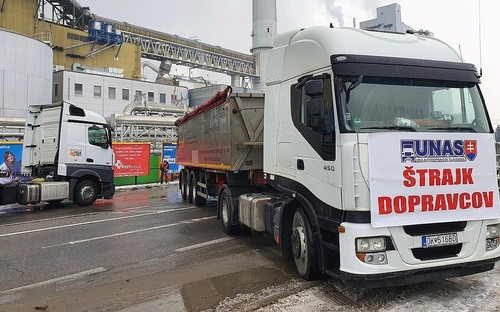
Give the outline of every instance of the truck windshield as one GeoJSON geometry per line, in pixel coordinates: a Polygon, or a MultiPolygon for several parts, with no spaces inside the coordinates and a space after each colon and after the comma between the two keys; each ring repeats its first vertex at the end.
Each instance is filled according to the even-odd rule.
{"type": "Polygon", "coordinates": [[[357,76],[336,76],[337,98],[344,130],[350,132],[410,131],[424,132],[429,131],[477,132],[485,133],[490,132],[490,126],[480,94],[476,84],[472,83],[414,79],[388,78],[357,76]]]}

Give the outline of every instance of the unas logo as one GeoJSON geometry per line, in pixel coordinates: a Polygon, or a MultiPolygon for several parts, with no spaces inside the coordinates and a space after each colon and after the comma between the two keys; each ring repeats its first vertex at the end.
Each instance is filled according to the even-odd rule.
{"type": "Polygon", "coordinates": [[[477,155],[477,140],[401,140],[400,144],[401,150],[401,163],[410,162],[456,162],[473,161],[477,155]]]}

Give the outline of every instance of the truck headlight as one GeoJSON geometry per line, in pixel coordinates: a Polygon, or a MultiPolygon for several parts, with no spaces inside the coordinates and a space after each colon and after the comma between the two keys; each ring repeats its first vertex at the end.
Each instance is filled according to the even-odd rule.
{"type": "Polygon", "coordinates": [[[500,224],[495,224],[491,225],[487,225],[487,238],[495,238],[500,237],[500,224]]]}
{"type": "Polygon", "coordinates": [[[386,242],[385,237],[369,237],[367,238],[357,238],[356,241],[356,252],[366,253],[367,252],[372,252],[385,251],[386,249],[386,242]]]}
{"type": "Polygon", "coordinates": [[[486,251],[494,250],[495,249],[499,246],[500,242],[500,224],[493,224],[491,225],[487,225],[486,234],[486,251]]]}
{"type": "Polygon", "coordinates": [[[356,238],[356,255],[359,260],[365,263],[377,265],[383,264],[387,264],[386,246],[387,246],[385,237],[368,237],[364,238],[356,238]]]}

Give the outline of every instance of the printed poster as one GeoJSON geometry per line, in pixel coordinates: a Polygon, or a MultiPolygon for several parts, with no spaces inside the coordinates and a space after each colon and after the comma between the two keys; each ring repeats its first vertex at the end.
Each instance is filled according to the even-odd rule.
{"type": "Polygon", "coordinates": [[[1,167],[2,168],[8,168],[13,167],[12,171],[19,174],[22,170],[21,162],[22,158],[23,142],[0,142],[0,171],[2,171],[1,167]],[[11,153],[14,157],[14,159],[8,157],[11,153]],[[13,162],[8,167],[7,162],[13,162]]]}
{"type": "Polygon", "coordinates": [[[176,156],[177,144],[164,142],[163,144],[163,148],[162,157],[161,161],[167,160],[169,164],[169,168],[168,173],[171,174],[175,174],[179,172],[179,167],[177,163],[176,165],[176,156]]]}
{"type": "Polygon", "coordinates": [[[499,194],[497,185],[495,144],[493,134],[435,133],[375,133],[369,135],[369,161],[371,220],[373,226],[378,227],[485,219],[500,217],[499,194]]]}
{"type": "Polygon", "coordinates": [[[150,147],[150,143],[117,143],[113,142],[113,149],[115,161],[113,168],[115,177],[141,176],[145,176],[149,175],[150,147]]]}

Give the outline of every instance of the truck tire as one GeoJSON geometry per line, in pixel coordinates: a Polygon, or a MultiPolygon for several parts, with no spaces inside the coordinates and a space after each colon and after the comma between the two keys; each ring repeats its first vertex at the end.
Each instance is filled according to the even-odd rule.
{"type": "Polygon", "coordinates": [[[295,211],[292,223],[291,236],[292,253],[299,276],[307,280],[313,280],[317,274],[317,263],[314,240],[313,241],[312,231],[308,221],[304,214],[303,210],[299,208],[295,211]]]}
{"type": "Polygon", "coordinates": [[[197,187],[198,178],[197,173],[196,175],[195,171],[191,172],[189,182],[190,180],[189,187],[189,196],[191,197],[191,201],[189,202],[193,203],[196,206],[201,206],[205,204],[206,203],[206,199],[197,194],[198,186],[197,187]]]}
{"type": "Polygon", "coordinates": [[[192,193],[193,189],[193,185],[192,187],[194,173],[193,171],[189,171],[186,177],[186,191],[187,199],[188,203],[193,203],[193,195],[192,193]]]}
{"type": "Polygon", "coordinates": [[[221,192],[219,196],[218,205],[219,203],[220,218],[223,231],[227,234],[232,234],[236,231],[236,227],[231,223],[233,212],[233,205],[230,193],[228,189],[224,188],[221,192]]]}
{"type": "MultiPolygon", "coordinates": [[[[197,206],[203,206],[205,205],[207,200],[205,197],[201,196],[196,192],[194,203],[197,206]]],[[[204,172],[200,173],[198,177],[200,182],[202,183],[206,183],[205,178],[203,173],[204,172]]],[[[202,188],[203,187],[198,187],[197,185],[196,190],[200,189],[201,192],[202,188]]]]}
{"type": "Polygon", "coordinates": [[[182,170],[181,172],[179,184],[180,184],[180,190],[182,199],[185,200],[187,199],[187,181],[186,177],[187,175],[185,170],[182,170]]]}
{"type": "Polygon", "coordinates": [[[91,205],[94,203],[98,196],[97,184],[93,181],[89,180],[84,180],[77,183],[73,196],[73,202],[79,206],[84,206],[91,205]]]}

